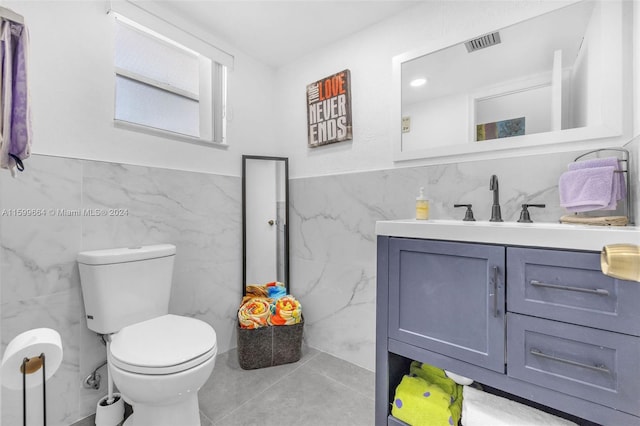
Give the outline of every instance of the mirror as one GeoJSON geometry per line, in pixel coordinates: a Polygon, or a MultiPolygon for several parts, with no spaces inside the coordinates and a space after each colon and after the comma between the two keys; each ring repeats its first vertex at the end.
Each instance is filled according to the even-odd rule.
{"type": "Polygon", "coordinates": [[[254,284],[262,285],[274,281],[284,282],[288,294],[289,293],[288,196],[288,159],[283,157],[254,156],[244,155],[242,159],[242,207],[243,229],[243,295],[247,294],[245,285],[254,284]]]}
{"type": "Polygon", "coordinates": [[[618,0],[585,0],[446,48],[430,52],[413,52],[395,57],[393,61],[395,99],[394,126],[394,161],[514,149],[544,145],[551,146],[574,141],[622,135],[623,97],[624,78],[628,78],[624,65],[630,44],[623,35],[632,33],[625,2],[618,0]]]}

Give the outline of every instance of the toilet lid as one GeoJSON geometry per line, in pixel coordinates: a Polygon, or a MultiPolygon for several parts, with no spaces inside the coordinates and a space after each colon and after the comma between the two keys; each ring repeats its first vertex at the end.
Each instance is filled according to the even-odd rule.
{"type": "Polygon", "coordinates": [[[215,330],[208,324],[197,319],[169,314],[125,327],[113,336],[110,345],[110,358],[114,365],[128,371],[149,374],[166,374],[184,370],[200,364],[215,355],[217,351],[217,343],[215,330]]]}

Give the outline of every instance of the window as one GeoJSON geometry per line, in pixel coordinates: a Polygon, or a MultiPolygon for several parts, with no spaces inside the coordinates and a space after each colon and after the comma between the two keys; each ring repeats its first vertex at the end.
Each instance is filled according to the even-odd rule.
{"type": "Polygon", "coordinates": [[[226,92],[226,67],[215,61],[160,34],[116,14],[115,31],[115,98],[114,119],[116,124],[137,130],[173,135],[183,139],[225,144],[225,129],[224,112],[226,92]]]}

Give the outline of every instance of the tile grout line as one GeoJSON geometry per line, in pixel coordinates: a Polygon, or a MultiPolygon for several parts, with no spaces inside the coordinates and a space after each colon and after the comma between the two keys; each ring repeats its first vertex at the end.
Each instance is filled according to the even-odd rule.
{"type": "Polygon", "coordinates": [[[199,412],[200,416],[204,417],[208,422],[208,425],[205,426],[213,426],[214,423],[212,419],[211,419],[201,410],[199,410],[199,412]]]}
{"type": "Polygon", "coordinates": [[[372,401],[375,401],[375,396],[373,397],[367,395],[359,389],[353,387],[348,385],[345,383],[328,375],[323,372],[320,373],[323,377],[325,377],[338,384],[358,394],[363,397],[372,401]]]}
{"type": "Polygon", "coordinates": [[[303,366],[316,357],[321,351],[317,350],[317,352],[311,356],[305,361],[299,365],[289,372],[283,375],[276,381],[266,388],[261,392],[250,398],[219,419],[214,423],[211,425],[214,426],[225,419],[231,416],[243,407],[260,395],[268,391],[279,383],[287,377],[292,374],[298,370],[303,366]]]}

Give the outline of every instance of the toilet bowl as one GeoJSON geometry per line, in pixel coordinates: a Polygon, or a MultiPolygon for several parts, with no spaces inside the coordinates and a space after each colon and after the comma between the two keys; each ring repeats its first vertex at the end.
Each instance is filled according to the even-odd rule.
{"type": "Polygon", "coordinates": [[[108,357],[110,369],[114,382],[127,402],[133,406],[133,415],[125,421],[125,426],[200,426],[197,393],[209,377],[214,367],[217,348],[215,331],[205,322],[192,318],[168,314],[128,326],[111,336],[111,342],[108,357]]]}
{"type": "Polygon", "coordinates": [[[170,243],[145,246],[79,252],[77,257],[86,316],[87,327],[97,333],[109,336],[107,355],[110,375],[125,401],[132,405],[134,413],[126,422],[126,426],[200,426],[197,392],[206,381],[213,370],[217,349],[216,333],[210,325],[200,320],[168,313],[172,276],[176,247],[170,243]]]}

